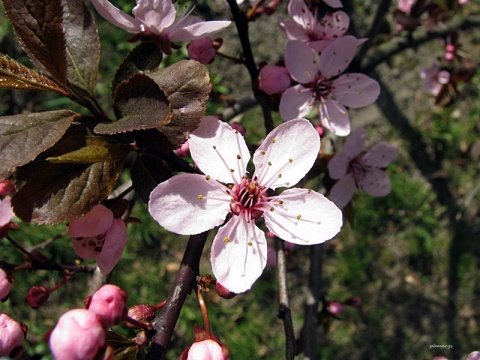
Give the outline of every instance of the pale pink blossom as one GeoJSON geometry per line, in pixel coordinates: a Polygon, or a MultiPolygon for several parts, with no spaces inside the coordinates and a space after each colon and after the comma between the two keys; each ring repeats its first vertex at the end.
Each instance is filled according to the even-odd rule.
{"type": "Polygon", "coordinates": [[[381,142],[375,145],[365,153],[361,153],[365,146],[366,132],[364,128],[359,128],[348,137],[344,145],[343,150],[339,152],[329,161],[328,166],[329,174],[332,179],[338,180],[332,188],[329,197],[338,207],[342,208],[348,204],[352,198],[356,188],[360,188],[372,196],[378,197],[387,195],[391,189],[390,179],[383,169],[385,167],[398,156],[399,151],[397,147],[381,142]]]}
{"type": "Polygon", "coordinates": [[[11,220],[15,215],[12,208],[11,203],[11,198],[8,197],[3,199],[0,202],[0,227],[2,227],[9,224],[11,220]]]}
{"type": "Polygon", "coordinates": [[[467,356],[466,360],[480,360],[480,351],[476,351],[472,352],[467,356]]]}
{"type": "Polygon", "coordinates": [[[267,64],[260,69],[259,76],[259,88],[269,95],[282,92],[290,86],[291,81],[290,76],[286,68],[282,66],[273,65],[267,64]]]}
{"type": "Polygon", "coordinates": [[[107,0],[92,0],[92,3],[100,15],[114,25],[134,34],[141,34],[152,35],[158,38],[160,43],[166,46],[161,47],[167,54],[171,52],[169,42],[184,41],[189,41],[209,36],[227,27],[232,22],[228,21],[204,21],[198,17],[190,15],[191,10],[187,9],[180,17],[176,19],[177,10],[171,0],[137,0],[136,5],[132,11],[134,17],[130,16],[119,9],[107,0]]]}
{"type": "Polygon", "coordinates": [[[207,339],[202,341],[196,342],[192,344],[188,352],[187,360],[227,360],[230,358],[224,354],[221,346],[215,341],[211,339],[207,339]]]}
{"type": "Polygon", "coordinates": [[[26,335],[25,329],[21,325],[6,314],[0,312],[0,357],[7,357],[12,354],[13,356],[12,351],[16,350],[21,347],[26,335]]]}
{"type": "Polygon", "coordinates": [[[96,314],[101,318],[103,325],[107,328],[118,324],[125,319],[128,311],[126,303],[127,303],[128,297],[127,293],[116,285],[107,284],[99,288],[92,297],[88,306],[88,310],[96,314]]]}
{"type": "Polygon", "coordinates": [[[0,301],[6,299],[10,292],[12,285],[11,280],[7,273],[2,269],[0,267],[0,301]]]}
{"type": "Polygon", "coordinates": [[[319,102],[319,108],[322,126],[328,129],[338,136],[347,136],[350,132],[350,121],[346,107],[357,108],[363,107],[372,103],[376,100],[380,92],[380,87],[378,82],[361,73],[353,73],[340,75],[347,67],[353,58],[358,42],[354,36],[345,36],[335,41],[322,52],[317,63],[315,52],[307,45],[299,41],[292,41],[287,44],[285,55],[286,66],[292,78],[300,83],[285,90],[282,96],[279,107],[280,114],[283,120],[303,117],[310,113],[313,108],[315,102],[319,102]]]}
{"type": "Polygon", "coordinates": [[[49,345],[54,358],[58,360],[92,360],[99,353],[103,350],[106,344],[106,334],[100,318],[94,313],[84,309],[74,309],[67,312],[61,316],[49,337],[49,345]]]}
{"type": "Polygon", "coordinates": [[[77,255],[86,260],[95,259],[101,271],[105,274],[110,273],[118,262],[126,245],[127,233],[125,223],[122,219],[118,219],[114,218],[113,212],[103,205],[99,204],[94,207],[89,213],[77,219],[71,220],[69,224],[69,233],[72,238],[72,244],[77,255]]]}
{"type": "Polygon", "coordinates": [[[157,186],[150,195],[149,210],[152,217],[168,230],[180,234],[196,234],[206,231],[227,221],[219,230],[213,241],[211,252],[211,259],[213,272],[218,281],[232,292],[240,293],[249,289],[261,274],[266,264],[267,248],[265,233],[254,224],[263,216],[267,228],[281,239],[300,245],[315,244],[328,240],[338,233],[342,224],[341,212],[336,206],[322,195],[310,190],[297,188],[288,189],[279,195],[274,196],[267,190],[293,186],[303,178],[317,157],[320,146],[320,139],[314,127],[304,119],[294,119],[279,126],[268,135],[252,157],[256,172],[248,179],[246,169],[250,156],[247,146],[242,136],[228,125],[213,117],[205,117],[190,137],[191,155],[197,166],[206,175],[192,174],[183,174],[175,176],[157,186]]]}
{"type": "Polygon", "coordinates": [[[402,12],[408,14],[410,14],[411,10],[412,7],[415,1],[416,0],[398,0],[397,8],[402,12]]]}
{"type": "Polygon", "coordinates": [[[212,40],[208,37],[193,40],[188,44],[187,49],[189,58],[197,61],[203,64],[209,64],[213,62],[215,58],[217,51],[212,40]]]}
{"type": "Polygon", "coordinates": [[[423,86],[423,91],[429,92],[435,96],[439,94],[443,86],[450,82],[450,72],[441,69],[438,63],[434,63],[428,68],[422,70],[420,75],[424,81],[423,86]]]}
{"type": "MultiPolygon", "coordinates": [[[[288,7],[288,12],[293,21],[280,21],[279,24],[289,40],[296,40],[308,43],[312,48],[318,52],[322,51],[335,40],[343,36],[346,32],[349,26],[349,17],[345,12],[339,11],[332,13],[328,13],[321,19],[317,19],[317,14],[310,11],[303,0],[290,0],[288,7]]],[[[332,1],[340,6],[329,5],[333,7],[342,7],[340,1],[332,1]]],[[[362,42],[362,40],[357,41],[362,42]]]]}
{"type": "Polygon", "coordinates": [[[343,305],[340,301],[336,300],[332,300],[334,301],[329,301],[327,305],[327,310],[331,315],[336,316],[340,315],[343,311],[344,309],[343,305]]]}
{"type": "Polygon", "coordinates": [[[190,152],[190,147],[188,139],[177,149],[173,151],[177,156],[181,157],[185,157],[189,156],[190,152]]]}

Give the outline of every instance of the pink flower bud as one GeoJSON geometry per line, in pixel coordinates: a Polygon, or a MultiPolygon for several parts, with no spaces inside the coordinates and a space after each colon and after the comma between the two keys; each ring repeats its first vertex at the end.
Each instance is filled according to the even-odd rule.
{"type": "Polygon", "coordinates": [[[0,313],[0,357],[9,356],[15,358],[18,353],[21,352],[21,346],[26,336],[26,326],[23,325],[15,321],[6,314],[4,313],[0,313]]]}
{"type": "Polygon", "coordinates": [[[0,182],[0,196],[6,196],[11,195],[14,193],[15,189],[15,187],[12,181],[10,180],[5,180],[0,182]]]}
{"type": "Polygon", "coordinates": [[[334,300],[332,301],[330,301],[327,306],[327,310],[331,315],[336,316],[340,315],[343,311],[343,305],[340,301],[334,300]]]}
{"type": "Polygon", "coordinates": [[[13,280],[12,277],[7,274],[4,270],[0,268],[0,301],[6,300],[6,299],[10,292],[13,280]]]}
{"type": "Polygon", "coordinates": [[[271,65],[267,64],[261,68],[259,75],[259,88],[269,95],[282,92],[289,87],[291,82],[289,73],[285,67],[275,65],[271,65]]]}
{"type": "Polygon", "coordinates": [[[92,312],[84,309],[75,309],[67,312],[61,316],[58,322],[50,335],[49,342],[50,348],[55,359],[68,360],[89,360],[94,359],[97,355],[105,350],[106,338],[105,330],[99,316],[92,312]]]}
{"type": "Polygon", "coordinates": [[[226,299],[230,299],[236,296],[237,294],[232,292],[228,289],[222,285],[217,281],[215,285],[215,289],[218,295],[221,297],[226,299]]]}
{"type": "Polygon", "coordinates": [[[26,297],[26,303],[33,309],[37,309],[43,305],[48,299],[49,298],[50,290],[44,287],[40,286],[32,286],[28,291],[26,297]]]}
{"type": "Polygon", "coordinates": [[[184,157],[189,156],[190,152],[190,147],[189,142],[187,139],[179,148],[174,151],[176,155],[177,155],[180,157],[184,157]]]}
{"type": "MultiPolygon", "coordinates": [[[[155,315],[157,308],[148,304],[138,304],[133,306],[128,309],[128,316],[133,319],[145,324],[151,322],[155,315]]],[[[126,321],[126,326],[131,328],[135,328],[136,326],[126,321]]]]}
{"type": "Polygon", "coordinates": [[[228,360],[229,356],[225,354],[221,345],[213,340],[207,338],[207,340],[196,342],[189,348],[187,360],[228,360]]]}
{"type": "Polygon", "coordinates": [[[191,41],[187,47],[188,52],[188,56],[192,59],[197,61],[203,64],[209,64],[213,62],[215,58],[216,54],[216,49],[211,39],[207,37],[207,38],[196,39],[191,41]]]}
{"type": "Polygon", "coordinates": [[[127,293],[117,286],[109,284],[103,286],[98,290],[95,293],[91,298],[88,310],[98,315],[102,319],[103,325],[107,328],[120,323],[127,315],[127,309],[126,304],[128,297],[127,293]]]}
{"type": "Polygon", "coordinates": [[[325,133],[325,129],[321,126],[316,126],[315,128],[318,133],[320,137],[323,137],[325,133]]]}
{"type": "Polygon", "coordinates": [[[358,296],[353,296],[344,301],[344,304],[349,306],[356,307],[361,307],[362,303],[361,298],[358,296]]]}
{"type": "Polygon", "coordinates": [[[480,351],[476,351],[472,352],[468,355],[466,360],[480,360],[480,351]]]}

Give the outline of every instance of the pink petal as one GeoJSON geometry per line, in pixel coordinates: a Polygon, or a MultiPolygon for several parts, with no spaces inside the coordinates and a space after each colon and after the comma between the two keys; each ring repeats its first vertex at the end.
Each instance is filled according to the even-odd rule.
{"type": "Polygon", "coordinates": [[[137,0],[137,5],[133,8],[132,12],[137,20],[140,20],[145,27],[154,33],[160,34],[162,30],[170,26],[175,20],[176,10],[173,4],[170,0],[163,1],[153,0],[137,0]]]}
{"type": "Polygon", "coordinates": [[[307,84],[314,81],[318,73],[317,65],[315,57],[315,52],[306,44],[300,41],[294,41],[296,40],[287,42],[285,53],[285,65],[292,78],[302,84],[307,84]]]}
{"type": "Polygon", "coordinates": [[[355,158],[361,153],[365,146],[366,136],[367,138],[366,130],[362,127],[355,130],[346,140],[342,151],[348,156],[351,160],[355,158]]]}
{"type": "Polygon", "coordinates": [[[329,199],[333,202],[340,208],[344,208],[351,200],[353,196],[356,189],[356,184],[354,179],[353,174],[350,173],[335,183],[331,190],[329,195],[329,199]]]}
{"type": "Polygon", "coordinates": [[[303,0],[290,0],[288,6],[288,12],[290,16],[294,21],[300,25],[305,29],[313,28],[316,22],[315,18],[308,8],[303,0]]]}
{"type": "Polygon", "coordinates": [[[267,253],[267,244],[264,232],[259,229],[252,221],[248,223],[244,216],[238,216],[234,215],[226,225],[220,228],[213,241],[211,252],[211,260],[213,272],[218,282],[234,293],[241,293],[250,289],[253,284],[262,273],[266,265],[267,253]]]}
{"type": "Polygon", "coordinates": [[[90,212],[81,217],[77,219],[71,220],[69,224],[69,235],[74,238],[83,237],[89,237],[96,236],[100,234],[104,234],[110,227],[112,223],[113,219],[113,212],[102,204],[97,204],[99,205],[94,206],[90,212]]]}
{"type": "Polygon", "coordinates": [[[260,185],[274,189],[281,187],[289,187],[293,186],[303,178],[313,165],[318,155],[320,147],[320,139],[318,133],[310,122],[304,119],[296,119],[284,123],[277,127],[268,135],[254,154],[253,161],[256,169],[253,178],[258,180],[260,185]]]}
{"type": "Polygon", "coordinates": [[[198,128],[192,132],[189,139],[191,155],[196,164],[205,175],[210,175],[212,179],[227,183],[239,183],[245,174],[250,155],[248,148],[242,135],[225,123],[212,116],[208,116],[203,118],[198,128]]]}
{"type": "Polygon", "coordinates": [[[267,64],[260,69],[259,76],[259,88],[266,93],[270,95],[277,93],[281,93],[287,89],[290,85],[291,81],[290,76],[288,72],[285,67],[275,65],[267,64]]]}
{"type": "Polygon", "coordinates": [[[101,252],[97,258],[97,263],[100,269],[103,274],[107,274],[111,272],[120,259],[126,244],[127,237],[127,233],[125,223],[122,219],[114,219],[112,225],[106,234],[105,242],[103,248],[101,252]]]}
{"type": "Polygon", "coordinates": [[[122,11],[106,0],[92,0],[91,2],[99,14],[108,21],[114,25],[127,31],[131,33],[138,33],[142,31],[141,24],[142,26],[142,22],[130,16],[122,11]]]}
{"type": "Polygon", "coordinates": [[[76,254],[81,258],[85,260],[91,260],[97,258],[101,250],[101,244],[103,241],[105,235],[103,233],[100,238],[96,236],[88,237],[72,237],[72,246],[76,254]]]}
{"type": "Polygon", "coordinates": [[[304,245],[318,244],[330,239],[338,233],[342,225],[342,213],[335,204],[319,193],[310,190],[297,188],[293,188],[285,191],[279,196],[272,198],[271,205],[271,209],[263,214],[267,228],[277,236],[284,240],[295,244],[304,245]]]}
{"type": "Polygon", "coordinates": [[[327,78],[331,78],[340,74],[345,70],[352,60],[355,54],[358,44],[358,40],[353,36],[345,36],[338,39],[331,44],[321,53],[319,63],[319,68],[322,75],[327,78]]]}
{"type": "Polygon", "coordinates": [[[328,162],[328,166],[329,176],[333,179],[340,179],[346,175],[351,159],[344,151],[342,151],[335,154],[333,158],[328,162]]]}
{"type": "Polygon", "coordinates": [[[224,29],[229,25],[230,25],[231,21],[204,21],[200,19],[200,21],[189,25],[183,26],[183,28],[170,32],[169,37],[171,41],[189,41],[203,37],[207,37],[216,33],[224,29]]]}
{"type": "Polygon", "coordinates": [[[382,142],[375,145],[368,151],[363,155],[362,160],[365,165],[377,167],[385,167],[389,164],[398,156],[399,152],[398,147],[389,144],[384,142],[382,142]]]}
{"type": "Polygon", "coordinates": [[[4,226],[4,225],[8,224],[15,215],[12,208],[11,203],[11,198],[7,197],[0,201],[0,227],[4,226]]]}
{"type": "Polygon", "coordinates": [[[309,36],[306,33],[304,28],[300,25],[294,22],[290,21],[280,21],[279,24],[280,28],[284,31],[286,35],[289,40],[297,40],[306,42],[310,40],[309,36]]]}
{"type": "Polygon", "coordinates": [[[225,191],[226,187],[217,182],[212,178],[208,180],[206,176],[195,174],[181,174],[173,177],[157,186],[150,195],[149,207],[149,211],[152,216],[161,226],[170,231],[180,234],[186,235],[197,234],[210,229],[223,223],[230,208],[230,198],[225,191]]]}
{"type": "Polygon", "coordinates": [[[297,118],[303,117],[309,114],[312,109],[315,98],[314,97],[313,91],[304,87],[303,85],[296,85],[289,88],[284,91],[281,98],[279,108],[280,115],[283,120],[286,121],[297,118]]]}
{"type": "Polygon", "coordinates": [[[391,189],[391,185],[390,180],[387,174],[383,170],[375,168],[370,168],[367,173],[361,174],[364,176],[359,176],[355,174],[357,181],[359,187],[370,195],[376,197],[385,196],[390,193],[391,189]]]}
{"type": "Polygon", "coordinates": [[[329,6],[335,8],[339,8],[343,7],[343,6],[340,0],[324,0],[325,3],[329,6]]]}
{"type": "Polygon", "coordinates": [[[380,87],[378,82],[363,74],[357,73],[348,74],[342,75],[337,79],[333,81],[333,87],[331,93],[337,101],[346,106],[353,108],[359,108],[373,103],[378,97],[380,93],[380,87]]]}
{"type": "Polygon", "coordinates": [[[331,131],[338,136],[346,136],[350,134],[350,123],[348,113],[345,107],[335,101],[331,99],[326,99],[320,104],[320,108],[321,121],[323,126],[331,131]]]}
{"type": "Polygon", "coordinates": [[[221,346],[216,342],[210,339],[206,339],[206,340],[195,342],[192,344],[188,352],[188,356],[186,360],[228,360],[228,357],[223,354],[223,350],[221,346]]]}

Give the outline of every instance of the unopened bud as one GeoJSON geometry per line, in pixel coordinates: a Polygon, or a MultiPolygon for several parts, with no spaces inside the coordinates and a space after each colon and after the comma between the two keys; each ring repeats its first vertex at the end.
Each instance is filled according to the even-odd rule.
{"type": "Polygon", "coordinates": [[[332,301],[330,301],[327,306],[327,310],[331,315],[336,316],[340,315],[343,311],[343,305],[340,301],[334,300],[332,301]]]}
{"type": "Polygon", "coordinates": [[[191,41],[187,46],[188,54],[190,58],[199,62],[203,64],[209,64],[213,62],[215,58],[217,49],[214,46],[213,42],[210,38],[206,37],[207,38],[196,39],[191,41]]]}
{"type": "Polygon", "coordinates": [[[98,289],[92,297],[89,305],[88,310],[98,315],[102,320],[105,327],[110,327],[118,324],[127,316],[127,310],[126,303],[128,299],[128,296],[126,292],[117,286],[109,284],[107,284],[98,289]]]}
{"type": "Polygon", "coordinates": [[[5,180],[0,182],[0,196],[5,196],[12,195],[15,191],[15,187],[12,181],[8,180],[5,180]]]}
{"type": "Polygon", "coordinates": [[[40,286],[32,286],[28,291],[26,297],[26,303],[33,309],[37,309],[43,305],[48,299],[49,298],[50,290],[44,287],[40,286]]]}
{"type": "Polygon", "coordinates": [[[2,302],[6,300],[10,292],[13,280],[13,276],[8,273],[7,273],[2,269],[0,267],[0,301],[3,301],[2,302]]]}
{"type": "MultiPolygon", "coordinates": [[[[136,304],[128,309],[128,317],[129,317],[137,321],[145,324],[149,323],[153,320],[157,308],[148,304],[136,304]]],[[[126,326],[130,328],[136,328],[136,326],[126,321],[126,326]]]]}
{"type": "Polygon", "coordinates": [[[218,295],[223,298],[228,299],[230,299],[236,296],[237,294],[231,291],[222,285],[217,281],[215,285],[215,289],[218,295]]]}
{"type": "Polygon", "coordinates": [[[26,336],[27,330],[25,325],[17,322],[4,313],[0,313],[0,327],[1,331],[0,342],[0,357],[9,357],[14,359],[20,357],[22,350],[22,344],[26,336]]]}

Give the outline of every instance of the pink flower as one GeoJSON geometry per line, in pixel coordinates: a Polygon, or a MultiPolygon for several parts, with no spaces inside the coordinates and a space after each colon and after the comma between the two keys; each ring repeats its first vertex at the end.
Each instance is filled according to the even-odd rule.
{"type": "Polygon", "coordinates": [[[230,358],[224,354],[222,347],[218,343],[211,339],[207,339],[202,341],[193,343],[188,351],[188,355],[187,360],[227,360],[230,358]]]}
{"type": "Polygon", "coordinates": [[[177,175],[157,186],[150,195],[149,210],[152,217],[168,230],[180,234],[197,234],[224,223],[228,215],[228,222],[221,227],[213,241],[211,252],[212,270],[218,281],[232,292],[240,293],[249,289],[261,274],[266,264],[267,244],[264,232],[254,224],[263,216],[267,228],[280,238],[301,245],[322,243],[338,233],[343,222],[340,210],[322,195],[307,189],[292,188],[274,197],[267,189],[293,186],[303,178],[317,157],[320,146],[318,133],[309,122],[303,119],[297,119],[284,123],[271,132],[254,154],[253,161],[256,169],[251,179],[247,177],[246,169],[250,156],[247,146],[242,136],[228,125],[213,117],[205,117],[190,137],[191,155],[199,169],[207,175],[189,174],[177,175]]]}
{"type": "Polygon", "coordinates": [[[424,91],[429,92],[436,96],[440,93],[442,87],[450,82],[450,73],[445,70],[441,70],[441,69],[438,63],[434,63],[428,68],[421,71],[421,76],[424,81],[423,88],[424,91]]]}
{"type": "Polygon", "coordinates": [[[0,313],[0,357],[7,357],[11,355],[13,356],[20,348],[25,338],[26,334],[26,328],[14,320],[4,313],[0,313]]]}
{"type": "Polygon", "coordinates": [[[306,116],[312,110],[314,103],[318,100],[322,125],[338,136],[347,136],[350,132],[350,122],[346,107],[359,108],[373,103],[377,98],[380,92],[380,86],[376,81],[361,73],[341,74],[347,67],[353,58],[358,44],[357,38],[351,36],[346,36],[337,40],[326,48],[321,54],[317,64],[315,52],[305,44],[299,41],[292,41],[287,44],[285,55],[286,66],[292,78],[300,84],[289,88],[283,93],[279,107],[280,114],[283,120],[306,116]]]}
{"type": "Polygon", "coordinates": [[[84,309],[75,309],[67,312],[61,316],[51,334],[49,340],[49,345],[55,359],[62,360],[89,360],[94,359],[96,355],[103,351],[106,344],[106,334],[100,318],[94,313],[84,309]]]}
{"type": "Polygon", "coordinates": [[[290,86],[291,81],[290,76],[288,72],[285,67],[274,65],[267,64],[260,69],[259,78],[259,88],[269,95],[282,92],[290,86]]]}
{"type": "Polygon", "coordinates": [[[4,270],[0,268],[0,301],[6,299],[10,292],[12,284],[11,278],[4,270]]]}
{"type": "Polygon", "coordinates": [[[366,135],[365,129],[359,128],[346,140],[343,150],[335,155],[328,164],[328,168],[330,177],[338,180],[332,188],[329,197],[338,207],[342,208],[348,204],[353,196],[354,191],[358,187],[373,196],[384,196],[388,194],[391,189],[390,177],[381,169],[385,167],[398,156],[398,148],[383,142],[377,144],[365,153],[361,153],[365,145],[366,135]]]}
{"type": "Polygon", "coordinates": [[[215,58],[217,50],[214,46],[213,41],[208,37],[204,37],[206,38],[196,39],[191,41],[187,47],[188,53],[189,58],[197,61],[203,64],[209,64],[213,62],[215,58]]]}
{"type": "Polygon", "coordinates": [[[11,199],[8,197],[0,201],[0,239],[7,236],[9,230],[13,228],[18,228],[18,225],[11,221],[15,215],[12,208],[11,203],[11,199]]]}
{"type": "Polygon", "coordinates": [[[109,284],[106,284],[99,288],[91,298],[88,310],[98,315],[102,320],[103,325],[107,328],[119,324],[126,317],[128,310],[126,305],[128,298],[128,296],[126,292],[117,286],[109,284]]]}
{"type": "Polygon", "coordinates": [[[72,244],[77,255],[86,260],[92,259],[96,259],[101,271],[105,274],[110,273],[118,262],[121,256],[126,243],[127,234],[125,224],[122,219],[114,219],[113,212],[103,205],[99,204],[94,207],[89,213],[80,218],[70,221],[69,228],[69,233],[72,238],[72,244]]]}
{"type": "Polygon", "coordinates": [[[397,9],[402,12],[410,15],[411,9],[415,1],[413,0],[398,0],[397,9]]]}
{"type": "Polygon", "coordinates": [[[329,301],[327,305],[327,310],[331,315],[336,316],[340,315],[343,311],[344,310],[343,305],[340,301],[336,300],[332,300],[334,301],[329,301]]]}
{"type": "Polygon", "coordinates": [[[466,360],[480,360],[480,351],[476,351],[472,352],[467,356],[466,360]]]}
{"type": "MultiPolygon", "coordinates": [[[[335,40],[343,36],[349,27],[349,17],[345,12],[339,11],[332,13],[328,13],[321,19],[317,19],[317,14],[310,11],[303,0],[290,0],[288,7],[288,12],[293,21],[280,21],[279,24],[289,40],[296,40],[308,43],[312,48],[318,52],[322,51],[335,40]]],[[[329,5],[333,7],[342,7],[340,1],[335,1],[339,6],[329,5]]]]}
{"type": "Polygon", "coordinates": [[[198,17],[189,15],[192,11],[188,9],[176,20],[176,10],[171,0],[136,0],[137,5],[132,9],[133,18],[116,7],[107,0],[92,0],[92,3],[101,16],[114,25],[134,34],[150,34],[157,38],[162,45],[162,50],[168,54],[171,53],[170,42],[183,41],[189,41],[200,38],[207,37],[217,32],[222,30],[230,24],[230,21],[204,21],[198,17]]]}

